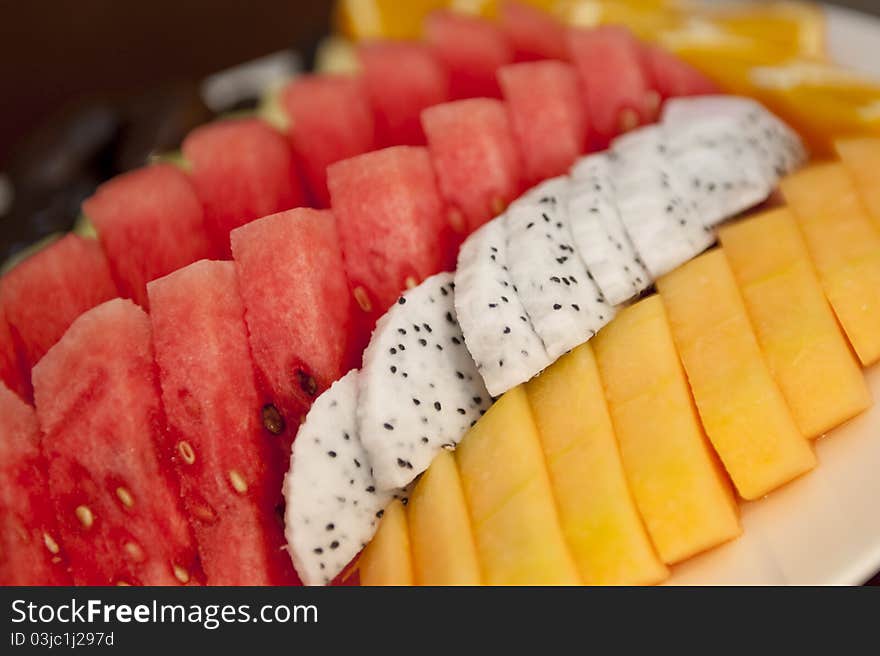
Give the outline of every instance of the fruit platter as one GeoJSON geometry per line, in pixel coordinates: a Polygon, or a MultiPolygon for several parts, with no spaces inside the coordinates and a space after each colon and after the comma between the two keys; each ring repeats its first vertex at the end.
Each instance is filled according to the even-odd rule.
{"type": "Polygon", "coordinates": [[[857,43],[880,43],[880,22],[801,2],[650,0],[413,1],[341,0],[312,69],[266,90],[258,108],[198,126],[174,151],[102,183],[83,204],[76,230],[35,246],[4,268],[0,288],[0,585],[91,586],[861,584],[880,571],[880,483],[880,72],[846,67],[864,57],[857,43]]]}

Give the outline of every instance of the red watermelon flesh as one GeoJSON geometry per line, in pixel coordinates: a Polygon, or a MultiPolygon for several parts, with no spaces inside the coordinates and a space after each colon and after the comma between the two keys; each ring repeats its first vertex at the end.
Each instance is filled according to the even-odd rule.
{"type": "Polygon", "coordinates": [[[116,299],[102,304],[79,317],[64,336],[32,370],[37,412],[43,435],[42,448],[48,462],[49,489],[59,523],[59,533],[70,560],[74,583],[81,585],[109,585],[122,584],[167,585],[201,582],[202,576],[195,544],[182,506],[170,459],[175,456],[164,445],[165,422],[161,404],[151,341],[150,320],[144,311],[128,300],[116,299]]]}
{"type": "Polygon", "coordinates": [[[643,61],[651,79],[653,88],[659,93],[662,99],[677,97],[718,94],[720,90],[716,84],[702,73],[676,56],[657,46],[644,45],[643,50],[643,61]]]}
{"type": "Polygon", "coordinates": [[[442,104],[425,110],[422,119],[441,192],[448,203],[464,215],[469,231],[474,230],[493,217],[501,213],[506,205],[517,197],[523,188],[523,168],[505,104],[499,100],[479,98],[442,104]]]}
{"type": "Polygon", "coordinates": [[[366,317],[368,329],[398,298],[402,290],[452,265],[454,258],[454,246],[451,228],[438,188],[427,149],[421,147],[397,146],[362,155],[333,165],[328,171],[328,179],[348,276],[355,293],[357,305],[366,317]]]}
{"type": "Polygon", "coordinates": [[[95,226],[121,293],[147,309],[146,283],[193,262],[210,256],[212,249],[204,224],[202,207],[191,183],[183,172],[173,165],[161,164],[143,168],[117,177],[101,186],[94,195],[83,204],[83,210],[95,226]]]}
{"type": "Polygon", "coordinates": [[[0,502],[0,585],[31,586],[70,585],[71,581],[67,570],[66,559],[55,519],[55,512],[49,499],[46,475],[46,463],[39,449],[39,431],[34,409],[0,383],[0,502]]]}
{"type": "Polygon", "coordinates": [[[565,28],[563,24],[545,12],[522,3],[508,1],[502,3],[500,10],[500,25],[513,49],[516,62],[549,59],[567,60],[567,51],[565,41],[565,28]]]}
{"type": "Polygon", "coordinates": [[[290,558],[283,548],[286,542],[275,506],[279,503],[283,460],[278,457],[278,439],[263,426],[261,410],[263,405],[256,386],[235,265],[231,262],[199,261],[148,285],[154,342],[165,411],[173,445],[187,444],[183,451],[194,456],[191,462],[181,457],[174,459],[184,504],[198,544],[202,564],[208,585],[278,585],[298,583],[290,558]]]}
{"type": "Polygon", "coordinates": [[[565,174],[576,159],[586,150],[587,120],[577,73],[573,66],[559,61],[547,60],[538,62],[520,63],[501,68],[498,74],[507,104],[513,130],[522,154],[526,181],[531,185],[545,179],[565,174]]]}
{"type": "Polygon", "coordinates": [[[0,382],[24,399],[32,399],[32,392],[29,382],[29,377],[25,377],[20,366],[16,347],[1,304],[0,304],[0,382]]]}
{"type": "MultiPolygon", "coordinates": [[[[332,212],[300,208],[260,219],[231,232],[232,249],[237,268],[252,352],[260,383],[267,391],[289,430],[284,434],[292,435],[315,398],[348,370],[349,342],[352,323],[351,296],[343,262],[335,220],[332,212]]],[[[279,438],[283,445],[286,463],[292,438],[279,438]]]]}
{"type": "Polygon", "coordinates": [[[326,168],[333,163],[375,149],[376,142],[374,118],[365,86],[361,78],[343,75],[307,75],[298,77],[281,92],[281,103],[291,123],[288,135],[316,205],[325,208],[330,206],[326,180],[326,168]]]}
{"type": "Polygon", "coordinates": [[[449,97],[449,84],[445,70],[428,47],[420,42],[370,42],[359,47],[358,54],[364,78],[376,120],[377,139],[380,146],[407,145],[425,145],[425,138],[420,121],[420,113],[424,108],[447,101],[449,97]]]}
{"type": "Polygon", "coordinates": [[[264,122],[256,119],[222,120],[194,130],[183,142],[182,149],[185,158],[191,166],[190,175],[204,210],[206,227],[219,257],[231,259],[228,232],[255,219],[284,210],[305,205],[305,194],[291,148],[285,137],[264,122]]]}
{"type": "Polygon", "coordinates": [[[569,54],[580,75],[595,148],[604,149],[614,137],[639,125],[654,122],[659,108],[659,96],[651,86],[651,81],[644,67],[641,45],[627,29],[619,26],[604,26],[591,29],[571,29],[568,34],[569,54]]]}
{"type": "Polygon", "coordinates": [[[23,261],[4,276],[0,293],[0,301],[5,309],[6,317],[24,360],[23,364],[28,372],[63,335],[72,322],[84,312],[118,295],[106,258],[97,241],[69,234],[23,261]]]}
{"type": "Polygon", "coordinates": [[[425,22],[425,38],[437,58],[446,68],[449,74],[451,99],[481,97],[501,98],[501,94],[495,75],[497,69],[513,61],[513,50],[504,33],[497,25],[484,19],[444,10],[430,13],[425,22]]]}

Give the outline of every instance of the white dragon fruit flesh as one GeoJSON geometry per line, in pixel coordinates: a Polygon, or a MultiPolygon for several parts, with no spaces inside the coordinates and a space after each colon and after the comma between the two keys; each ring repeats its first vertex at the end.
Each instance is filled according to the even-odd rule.
{"type": "Polygon", "coordinates": [[[534,330],[516,291],[506,261],[506,244],[503,220],[499,218],[486,224],[468,238],[460,250],[455,278],[455,309],[466,343],[490,394],[496,396],[528,380],[549,365],[551,361],[542,342],[534,330]]]}
{"type": "Polygon", "coordinates": [[[587,272],[586,266],[574,247],[568,219],[567,199],[559,195],[542,194],[535,200],[522,199],[509,207],[504,219],[507,242],[507,262],[516,291],[529,318],[552,360],[589,339],[613,317],[614,309],[605,299],[587,272]]]}
{"type": "Polygon", "coordinates": [[[379,489],[395,489],[405,486],[426,469],[439,449],[454,447],[491,404],[491,398],[467,348],[455,313],[453,276],[449,273],[441,273],[427,279],[415,288],[406,292],[379,321],[364,356],[359,382],[358,424],[361,440],[368,453],[379,489]]]}
{"type": "Polygon", "coordinates": [[[352,371],[336,382],[315,401],[299,431],[293,446],[290,467],[285,479],[284,490],[286,503],[285,526],[288,548],[295,567],[305,585],[326,585],[337,577],[373,536],[386,506],[395,497],[405,498],[403,490],[380,490],[373,479],[369,460],[358,434],[356,416],[358,401],[358,372],[352,371]]]}

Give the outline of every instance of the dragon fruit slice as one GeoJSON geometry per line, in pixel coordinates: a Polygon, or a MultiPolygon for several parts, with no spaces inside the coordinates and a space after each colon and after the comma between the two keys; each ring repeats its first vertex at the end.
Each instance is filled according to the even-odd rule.
{"type": "Polygon", "coordinates": [[[590,274],[609,303],[615,305],[625,302],[650,286],[652,281],[623,227],[615,200],[614,189],[610,176],[608,158],[603,155],[593,155],[581,160],[573,169],[569,192],[568,209],[573,240],[576,248],[584,261],[590,274]]]}
{"type": "Polygon", "coordinates": [[[552,360],[589,339],[612,318],[614,312],[590,277],[583,261],[574,247],[567,209],[567,199],[560,194],[541,194],[537,201],[525,198],[512,205],[505,216],[504,223],[507,236],[507,256],[512,280],[526,312],[552,360]]]}
{"type": "Polygon", "coordinates": [[[460,250],[456,275],[455,309],[466,343],[490,394],[496,397],[519,384],[525,382],[549,365],[551,361],[541,340],[534,330],[518,297],[508,268],[503,220],[499,218],[486,224],[468,238],[460,250]]]}
{"type": "Polygon", "coordinates": [[[357,433],[358,371],[351,371],[335,383],[315,401],[300,429],[292,451],[290,466],[284,485],[286,504],[285,529],[289,550],[295,567],[305,585],[327,585],[340,573],[373,536],[387,504],[403,491],[378,489],[372,473],[368,457],[357,433]]]}
{"type": "Polygon", "coordinates": [[[749,146],[757,152],[766,166],[770,167],[778,179],[794,171],[806,161],[807,153],[802,141],[792,129],[758,102],[753,99],[735,96],[703,96],[695,98],[670,99],[664,106],[662,122],[667,128],[674,129],[693,125],[703,121],[727,117],[732,118],[749,146]]]}
{"type": "Polygon", "coordinates": [[[698,205],[683,173],[669,161],[667,141],[661,126],[651,126],[628,135],[615,142],[611,167],[615,184],[615,198],[622,222],[652,277],[657,278],[692,258],[710,246],[715,240],[714,233],[702,223],[698,213],[698,205]]]}
{"type": "Polygon", "coordinates": [[[417,287],[406,292],[379,321],[364,356],[359,385],[358,425],[362,442],[369,455],[379,490],[404,487],[429,466],[435,454],[442,448],[454,448],[468,430],[490,405],[491,399],[465,343],[455,312],[453,274],[441,273],[427,279],[417,287]]]}

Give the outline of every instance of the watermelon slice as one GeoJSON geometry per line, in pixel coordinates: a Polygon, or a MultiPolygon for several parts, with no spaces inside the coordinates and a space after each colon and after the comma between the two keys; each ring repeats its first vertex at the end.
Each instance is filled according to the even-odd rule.
{"type": "Polygon", "coordinates": [[[118,295],[106,258],[97,241],[69,234],[20,263],[4,276],[0,296],[12,334],[22,355],[27,373],[61,337],[73,321],[84,312],[118,295]]]}
{"type": "Polygon", "coordinates": [[[449,97],[449,84],[446,72],[426,45],[413,42],[374,42],[359,46],[358,55],[376,121],[377,139],[380,146],[407,145],[425,145],[425,138],[420,122],[420,113],[424,108],[447,101],[449,97]]]}
{"type": "Polygon", "coordinates": [[[499,69],[498,76],[505,96],[514,133],[517,139],[523,159],[525,177],[529,187],[543,180],[565,174],[576,159],[586,150],[587,120],[577,73],[573,66],[559,61],[546,60],[538,62],[513,64],[499,69]]]}
{"type": "Polygon", "coordinates": [[[0,307],[0,382],[24,399],[31,399],[32,393],[29,382],[29,376],[25,377],[20,366],[17,350],[1,304],[0,307]]]}
{"type": "Polygon", "coordinates": [[[584,90],[588,115],[593,131],[592,136],[596,149],[605,149],[615,136],[641,125],[653,122],[657,116],[660,98],[656,90],[652,89],[650,77],[644,67],[641,44],[625,27],[611,25],[590,29],[570,29],[568,35],[568,46],[571,59],[578,70],[584,90]]]}
{"type": "Polygon", "coordinates": [[[425,38],[437,58],[446,68],[449,74],[451,98],[456,99],[479,97],[502,97],[495,75],[498,68],[513,61],[513,51],[503,31],[495,24],[483,19],[446,10],[441,10],[430,13],[425,22],[425,38]]]}
{"type": "Polygon", "coordinates": [[[299,77],[281,91],[280,101],[290,123],[288,135],[312,194],[314,203],[319,207],[330,207],[326,181],[326,169],[330,164],[374,149],[376,143],[374,118],[364,83],[359,77],[340,75],[307,75],[299,77]]]}
{"type": "Polygon", "coordinates": [[[39,430],[34,409],[0,383],[0,501],[0,585],[71,585],[56,523],[54,509],[49,498],[46,477],[46,464],[39,449],[39,430]]]}
{"type": "MultiPolygon", "coordinates": [[[[69,555],[74,583],[81,585],[105,585],[126,584],[165,585],[199,582],[202,576],[195,545],[179,497],[179,492],[169,461],[172,454],[163,450],[165,426],[153,359],[149,317],[129,300],[117,299],[102,304],[79,317],[63,337],[34,368],[33,377],[37,414],[43,433],[42,447],[48,462],[49,489],[58,519],[60,540],[69,555]]],[[[176,457],[186,457],[179,449],[176,457]]]]}
{"type": "Polygon", "coordinates": [[[305,205],[305,194],[290,146],[285,137],[264,122],[257,119],[238,119],[221,121],[198,128],[185,139],[182,146],[183,155],[191,167],[191,178],[204,210],[206,227],[217,254],[225,259],[230,259],[229,231],[255,219],[284,210],[305,205]]]}
{"type": "Polygon", "coordinates": [[[83,204],[83,212],[95,226],[121,293],[147,309],[146,283],[211,254],[211,245],[205,230],[201,205],[190,181],[180,169],[170,164],[157,164],[119,176],[100,186],[96,193],[83,204]]]}
{"type": "Polygon", "coordinates": [[[442,194],[451,206],[462,213],[470,232],[503,211],[507,204],[517,197],[523,188],[523,168],[505,104],[498,100],[478,98],[441,104],[425,110],[422,115],[422,121],[428,140],[430,152],[442,194]]]}
{"type": "Polygon", "coordinates": [[[358,306],[367,320],[367,328],[371,330],[374,323],[399,296],[401,291],[450,266],[454,261],[452,232],[438,188],[427,149],[419,147],[398,146],[362,155],[333,165],[328,171],[328,179],[348,274],[358,306]]]}
{"type": "Polygon", "coordinates": [[[231,262],[200,261],[148,285],[155,350],[169,432],[181,455],[175,463],[185,507],[198,544],[202,564],[208,585],[276,585],[297,583],[290,558],[282,548],[287,544],[275,508],[279,500],[282,461],[277,454],[277,438],[263,426],[261,410],[263,406],[256,386],[235,265],[231,262]]]}
{"type": "Polygon", "coordinates": [[[251,347],[260,385],[268,392],[272,402],[269,426],[277,423],[285,470],[293,434],[314,399],[349,368],[349,342],[352,323],[351,296],[340,250],[340,239],[332,212],[300,208],[263,218],[233,231],[231,235],[232,250],[238,271],[251,347]],[[290,430],[280,430],[282,424],[290,430]]]}
{"type": "Polygon", "coordinates": [[[643,45],[643,61],[653,88],[657,91],[663,100],[670,98],[703,95],[711,95],[720,93],[719,87],[710,79],[691,65],[665,50],[659,47],[650,45],[643,45]]]}
{"type": "Polygon", "coordinates": [[[564,25],[545,12],[519,2],[504,1],[500,8],[500,25],[513,49],[515,61],[528,61],[550,59],[566,60],[567,56],[564,25]]]}

